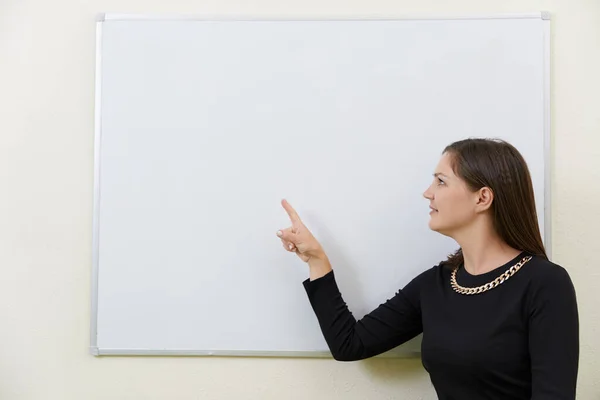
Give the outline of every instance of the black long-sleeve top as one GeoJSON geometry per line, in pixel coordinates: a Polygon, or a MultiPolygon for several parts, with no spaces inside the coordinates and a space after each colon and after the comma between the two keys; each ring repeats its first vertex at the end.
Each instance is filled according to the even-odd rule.
{"type": "MultiPolygon", "coordinates": [[[[322,331],[334,358],[341,361],[351,361],[367,358],[389,350],[422,333],[422,360],[440,400],[469,400],[492,399],[575,400],[579,353],[579,324],[576,297],[572,281],[564,268],[540,257],[534,257],[508,280],[491,290],[477,295],[466,295],[455,292],[450,283],[451,271],[449,267],[440,264],[420,274],[392,297],[357,322],[340,294],[333,271],[315,281],[305,280],[304,285],[322,331]]],[[[528,254],[523,252],[512,261],[485,274],[471,275],[463,267],[458,270],[456,277],[459,286],[476,287],[492,281],[528,254]]]]}

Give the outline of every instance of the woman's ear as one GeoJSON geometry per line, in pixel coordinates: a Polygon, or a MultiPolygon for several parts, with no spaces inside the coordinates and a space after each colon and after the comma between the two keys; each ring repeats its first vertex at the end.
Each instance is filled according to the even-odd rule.
{"type": "Polygon", "coordinates": [[[477,201],[477,211],[485,211],[491,207],[494,198],[494,194],[492,190],[488,187],[482,187],[477,193],[478,196],[477,201]]]}

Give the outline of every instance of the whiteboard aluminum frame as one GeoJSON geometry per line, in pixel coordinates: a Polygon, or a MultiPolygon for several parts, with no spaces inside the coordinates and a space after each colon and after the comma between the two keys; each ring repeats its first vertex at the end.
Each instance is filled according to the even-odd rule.
{"type": "Polygon", "coordinates": [[[542,13],[543,25],[543,44],[544,48],[543,52],[544,76],[544,138],[544,182],[544,245],[549,259],[553,259],[552,232],[552,171],[553,167],[552,162],[552,147],[551,124],[551,40],[550,17],[548,12],[542,13]]]}
{"type": "Polygon", "coordinates": [[[449,15],[439,15],[433,14],[393,16],[387,15],[371,15],[366,17],[350,16],[306,16],[302,17],[296,16],[247,16],[231,14],[206,15],[194,14],[134,14],[102,13],[97,15],[97,22],[112,21],[387,21],[418,20],[461,20],[502,19],[535,19],[550,20],[550,13],[545,11],[528,13],[478,14],[469,15],[465,14],[449,15]]]}
{"type": "Polygon", "coordinates": [[[101,137],[102,129],[101,125],[102,87],[102,80],[101,76],[102,68],[102,24],[99,20],[96,24],[96,54],[95,77],[95,122],[94,155],[94,164],[93,215],[92,224],[93,228],[92,237],[92,284],[91,289],[92,293],[91,306],[90,347],[90,353],[93,355],[99,355],[99,350],[97,344],[98,324],[98,298],[99,292],[98,288],[99,278],[99,250],[100,194],[100,171],[101,149],[101,137]]]}
{"type": "MultiPolygon", "coordinates": [[[[543,95],[544,129],[544,244],[549,258],[552,259],[552,215],[551,186],[552,182],[551,99],[551,47],[550,12],[543,11],[534,13],[486,15],[459,15],[453,16],[429,15],[394,17],[372,17],[364,18],[342,17],[317,17],[295,18],[215,16],[182,15],[108,14],[98,14],[96,21],[95,107],[94,173],[92,239],[92,252],[90,346],[90,354],[96,356],[179,356],[274,357],[332,358],[331,353],[327,351],[255,351],[176,349],[133,349],[99,348],[98,342],[99,251],[100,199],[101,195],[100,186],[101,178],[100,169],[102,126],[101,122],[102,106],[102,26],[104,21],[138,20],[143,21],[168,21],[172,20],[183,21],[338,21],[427,20],[496,19],[541,19],[543,23],[543,39],[544,91],[543,95]]],[[[390,352],[377,356],[381,358],[407,358],[420,357],[420,352],[407,349],[401,352],[390,352]]],[[[420,335],[414,340],[420,340],[420,335]]]]}
{"type": "MultiPolygon", "coordinates": [[[[100,349],[96,347],[91,349],[91,353],[96,356],[201,356],[206,357],[210,356],[219,357],[276,357],[299,358],[333,358],[329,351],[265,351],[252,351],[218,350],[211,351],[207,350],[185,349],[172,350],[136,349],[112,349],[106,348],[100,349]]],[[[404,351],[402,352],[393,352],[375,356],[378,358],[394,359],[405,358],[416,358],[420,357],[420,351],[404,351]]]]}

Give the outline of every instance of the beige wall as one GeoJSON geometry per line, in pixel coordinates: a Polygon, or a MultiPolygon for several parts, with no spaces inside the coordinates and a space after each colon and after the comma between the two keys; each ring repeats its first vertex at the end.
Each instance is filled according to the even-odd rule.
{"type": "Polygon", "coordinates": [[[195,1],[119,0],[0,0],[0,399],[308,399],[435,399],[435,394],[418,360],[391,361],[377,360],[345,364],[327,360],[204,358],[94,358],[88,354],[89,336],[91,245],[95,17],[98,12],[160,12],[295,16],[353,15],[400,16],[413,13],[470,13],[550,11],[552,15],[552,91],[554,260],[569,269],[579,296],[581,326],[580,399],[600,399],[600,267],[598,263],[600,209],[600,0],[495,0],[362,0],[306,0],[293,2],[278,0],[199,0],[195,1]]]}

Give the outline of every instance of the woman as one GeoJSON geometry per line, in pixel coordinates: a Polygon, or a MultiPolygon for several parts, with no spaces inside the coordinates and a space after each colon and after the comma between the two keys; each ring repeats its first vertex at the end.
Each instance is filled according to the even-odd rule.
{"type": "Polygon", "coordinates": [[[539,230],[530,175],[524,158],[513,146],[503,141],[483,139],[467,139],[450,144],[442,154],[431,185],[423,194],[431,205],[429,228],[457,240],[459,250],[437,265],[416,277],[393,297],[358,321],[352,315],[338,290],[333,270],[323,249],[287,202],[281,202],[291,218],[291,227],[277,232],[286,250],[296,253],[309,266],[310,278],[303,283],[331,353],[336,360],[349,361],[371,357],[391,349],[423,332],[422,360],[440,399],[476,400],[481,399],[575,399],[579,351],[578,312],[574,288],[566,270],[548,260],[539,230]]]}

